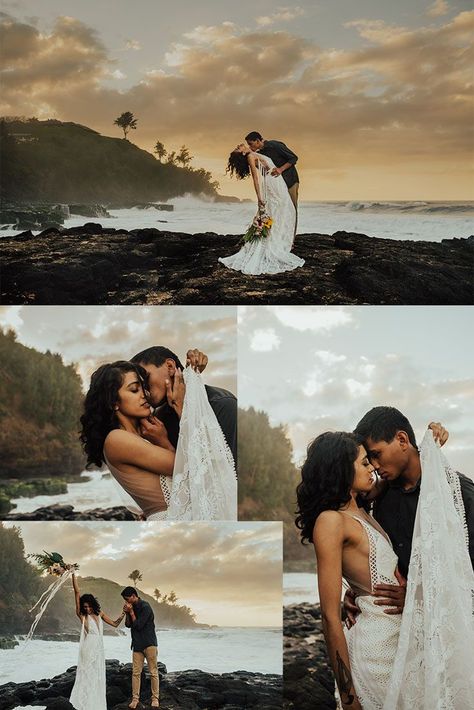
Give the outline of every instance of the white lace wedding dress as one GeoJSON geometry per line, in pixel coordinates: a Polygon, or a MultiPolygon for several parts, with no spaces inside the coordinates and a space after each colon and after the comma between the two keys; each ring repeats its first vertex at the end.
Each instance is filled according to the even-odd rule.
{"type": "Polygon", "coordinates": [[[257,153],[258,159],[257,163],[261,193],[266,203],[266,209],[273,221],[269,237],[245,244],[236,254],[218,259],[227,267],[250,275],[269,274],[275,274],[295,269],[304,265],[304,260],[291,253],[294,237],[296,218],[296,211],[285,182],[281,175],[277,177],[271,176],[270,172],[275,166],[270,158],[257,153]],[[265,171],[260,161],[264,162],[269,172],[265,171]]]}
{"type": "Polygon", "coordinates": [[[356,603],[361,612],[354,626],[345,631],[350,661],[351,673],[357,696],[364,710],[382,710],[390,681],[398,642],[401,619],[399,615],[386,615],[382,607],[374,604],[373,587],[377,584],[399,584],[394,574],[398,560],[388,539],[377,528],[360,517],[351,515],[354,519],[359,521],[367,534],[369,545],[369,562],[371,589],[357,597],[356,603]]]}
{"type": "Polygon", "coordinates": [[[401,624],[400,637],[390,685],[383,710],[464,710],[474,707],[474,674],[472,668],[472,656],[474,649],[474,574],[469,554],[469,542],[464,507],[458,474],[449,465],[429,430],[426,434],[420,448],[422,475],[420,493],[414,528],[405,605],[401,624]]]}
{"type": "Polygon", "coordinates": [[[70,698],[70,702],[76,710],[107,710],[106,697],[106,679],[105,658],[103,640],[103,622],[100,616],[96,620],[91,616],[83,617],[75,682],[70,698]]]}

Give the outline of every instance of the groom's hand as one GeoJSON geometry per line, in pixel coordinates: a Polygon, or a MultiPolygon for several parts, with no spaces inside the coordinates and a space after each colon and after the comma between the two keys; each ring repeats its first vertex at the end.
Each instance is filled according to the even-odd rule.
{"type": "Polygon", "coordinates": [[[374,601],[374,604],[389,607],[384,609],[384,613],[391,615],[401,614],[404,608],[406,592],[406,580],[397,568],[395,571],[395,575],[400,585],[382,584],[374,585],[374,589],[373,593],[378,599],[374,601]]]}
{"type": "Polygon", "coordinates": [[[354,591],[351,589],[347,589],[344,596],[343,603],[343,607],[345,614],[345,623],[347,628],[349,629],[356,623],[357,617],[360,613],[360,608],[356,605],[355,600],[356,597],[354,591]]]}
{"type": "Polygon", "coordinates": [[[185,394],[185,386],[183,374],[180,368],[176,368],[172,383],[170,379],[166,379],[166,394],[168,403],[176,412],[179,418],[181,418],[185,394]]]}
{"type": "Polygon", "coordinates": [[[206,367],[208,363],[208,358],[206,354],[197,349],[189,349],[186,355],[186,366],[190,366],[194,370],[197,372],[202,373],[206,367]]]}
{"type": "Polygon", "coordinates": [[[282,170],[279,168],[276,167],[271,170],[271,175],[276,177],[282,174],[282,170]]]}
{"type": "Polygon", "coordinates": [[[440,422],[431,422],[427,427],[433,431],[433,437],[435,442],[439,442],[440,446],[443,446],[447,441],[449,437],[449,433],[443,426],[440,422]]]}

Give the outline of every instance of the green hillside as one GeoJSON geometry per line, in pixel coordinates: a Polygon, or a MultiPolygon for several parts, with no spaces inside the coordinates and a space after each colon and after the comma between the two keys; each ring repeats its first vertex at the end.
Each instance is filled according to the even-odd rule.
{"type": "Polygon", "coordinates": [[[284,571],[299,571],[312,570],[314,566],[314,551],[312,546],[302,546],[299,533],[294,523],[296,504],[296,486],[299,480],[299,472],[292,460],[293,453],[292,446],[283,426],[271,427],[267,413],[250,408],[247,410],[239,409],[238,422],[239,482],[239,520],[282,520],[284,533],[284,571]]]}
{"type": "Polygon", "coordinates": [[[2,453],[0,469],[0,512],[7,512],[5,496],[28,495],[28,491],[14,493],[15,484],[6,479],[18,479],[20,485],[29,479],[42,476],[42,481],[36,482],[34,494],[47,493],[59,493],[58,482],[71,476],[77,475],[84,469],[84,458],[78,438],[79,424],[78,420],[82,402],[81,382],[74,366],[65,366],[60,355],[49,352],[42,353],[18,343],[14,331],[0,332],[0,449],[2,453]]]}
{"type": "Polygon", "coordinates": [[[69,122],[30,119],[26,120],[1,120],[0,125],[0,160],[2,167],[2,179],[1,196],[4,202],[56,202],[65,203],[82,202],[127,204],[134,201],[164,200],[187,193],[216,195],[216,187],[211,175],[205,170],[159,162],[153,155],[122,138],[103,136],[88,127],[69,122]]]}

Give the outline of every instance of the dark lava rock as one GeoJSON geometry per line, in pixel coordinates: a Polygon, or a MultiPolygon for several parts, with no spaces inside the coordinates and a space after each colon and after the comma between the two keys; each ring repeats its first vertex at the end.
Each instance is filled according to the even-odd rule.
{"type": "Polygon", "coordinates": [[[302,603],[288,606],[284,608],[284,652],[283,656],[284,678],[284,710],[336,710],[335,689],[334,677],[330,665],[322,632],[320,611],[318,606],[307,603],[302,603]]]}
{"type": "Polygon", "coordinates": [[[112,217],[107,210],[103,205],[99,204],[69,204],[69,210],[71,215],[77,215],[81,216],[98,218],[103,217],[112,217]]]}
{"type": "MultiPolygon", "coordinates": [[[[160,679],[160,707],[164,710],[220,710],[256,709],[261,710],[282,710],[282,685],[281,676],[262,674],[240,671],[218,675],[196,670],[168,673],[165,664],[158,663],[160,679]]],[[[48,709],[69,710],[73,707],[68,702],[75,678],[75,666],[62,674],[51,679],[18,684],[9,683],[0,687],[0,710],[9,710],[21,704],[46,705],[48,709]]],[[[106,660],[107,706],[109,710],[126,710],[131,698],[131,682],[132,664],[122,664],[116,660],[106,660]]],[[[140,710],[150,707],[151,690],[149,673],[146,665],[142,677],[140,710]]]]}
{"type": "Polygon", "coordinates": [[[218,257],[232,254],[239,249],[240,236],[209,233],[192,235],[155,229],[113,230],[92,222],[78,227],[32,236],[30,232],[2,239],[2,255],[1,302],[11,304],[273,304],[396,304],[401,305],[472,304],[474,300],[474,252],[471,239],[446,239],[440,243],[421,241],[404,241],[374,238],[355,233],[337,232],[333,235],[305,234],[297,236],[293,251],[307,261],[302,268],[276,275],[247,276],[228,269],[218,262],[218,257]]]}
{"type": "Polygon", "coordinates": [[[125,521],[138,519],[139,518],[135,515],[124,506],[120,506],[103,509],[99,508],[86,511],[75,511],[73,505],[61,504],[52,504],[52,505],[39,508],[33,512],[27,513],[11,513],[0,517],[5,520],[31,520],[35,521],[44,520],[52,521],[61,520],[116,520],[125,521]]]}

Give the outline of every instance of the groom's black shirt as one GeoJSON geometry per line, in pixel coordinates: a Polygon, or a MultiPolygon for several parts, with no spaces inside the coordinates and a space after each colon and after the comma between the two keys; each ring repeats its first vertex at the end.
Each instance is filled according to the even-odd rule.
{"type": "MultiPolygon", "coordinates": [[[[374,502],[374,516],[389,536],[399,560],[399,568],[402,574],[406,577],[408,573],[412,544],[412,539],[419,496],[421,478],[413,488],[406,490],[402,487],[400,480],[396,479],[387,486],[385,490],[374,502]]],[[[469,538],[469,550],[472,564],[474,569],[474,481],[459,473],[461,492],[464,504],[469,538]]]]}
{"type": "MultiPolygon", "coordinates": [[[[224,389],[205,385],[207,395],[209,403],[215,414],[234,459],[235,464],[237,464],[237,399],[232,393],[224,389]]],[[[164,424],[167,430],[169,439],[172,445],[176,448],[179,434],[179,418],[175,412],[167,403],[155,413],[164,424]]]]}
{"type": "Polygon", "coordinates": [[[137,619],[132,623],[127,613],[125,625],[131,629],[131,647],[134,651],[141,652],[146,648],[150,646],[157,646],[157,639],[155,630],[154,617],[153,611],[150,604],[140,598],[137,603],[133,605],[134,613],[137,619]]]}
{"type": "Polygon", "coordinates": [[[291,163],[291,167],[285,170],[282,174],[282,176],[289,189],[296,183],[299,183],[299,177],[295,165],[299,157],[282,142],[275,140],[264,140],[264,147],[258,151],[272,160],[276,167],[280,167],[286,163],[291,163]]]}

